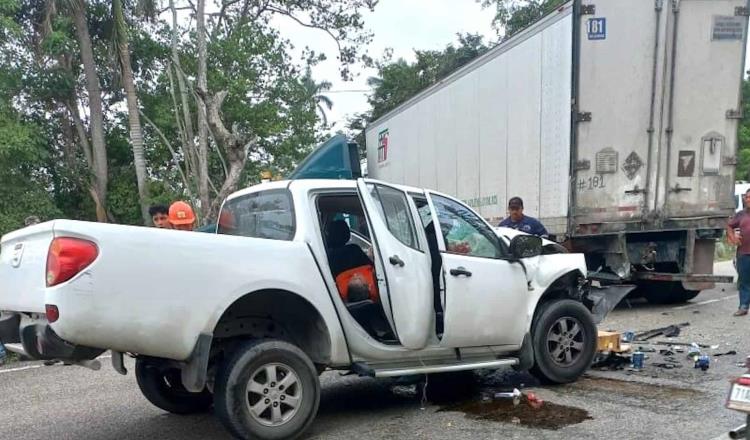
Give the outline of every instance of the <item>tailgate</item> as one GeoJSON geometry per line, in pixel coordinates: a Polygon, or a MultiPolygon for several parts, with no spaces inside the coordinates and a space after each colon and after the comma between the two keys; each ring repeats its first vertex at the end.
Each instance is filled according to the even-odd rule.
{"type": "Polygon", "coordinates": [[[12,232],[2,237],[0,241],[0,310],[45,313],[44,297],[46,285],[45,278],[47,253],[54,234],[53,229],[54,222],[48,222],[12,232]]]}

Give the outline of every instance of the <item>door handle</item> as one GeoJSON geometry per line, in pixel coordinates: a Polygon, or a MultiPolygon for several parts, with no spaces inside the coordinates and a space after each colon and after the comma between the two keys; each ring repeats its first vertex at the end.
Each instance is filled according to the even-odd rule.
{"type": "Polygon", "coordinates": [[[405,265],[404,261],[400,259],[398,255],[394,255],[390,257],[389,256],[389,261],[392,265],[402,267],[406,266],[405,265]]]}
{"type": "Polygon", "coordinates": [[[450,274],[453,276],[459,276],[463,275],[467,277],[471,277],[472,273],[464,268],[465,267],[459,267],[454,269],[450,269],[450,274]]]}

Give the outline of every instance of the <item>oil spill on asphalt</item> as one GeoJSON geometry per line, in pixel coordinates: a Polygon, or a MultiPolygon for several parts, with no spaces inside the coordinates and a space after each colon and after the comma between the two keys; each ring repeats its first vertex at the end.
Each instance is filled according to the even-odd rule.
{"type": "Polygon", "coordinates": [[[515,406],[511,400],[500,400],[480,401],[474,400],[444,407],[438,411],[445,411],[464,412],[468,418],[518,424],[525,427],[552,430],[558,430],[567,426],[581,423],[592,418],[586,410],[578,408],[560,405],[545,401],[541,408],[532,408],[524,395],[519,404],[515,406]]]}

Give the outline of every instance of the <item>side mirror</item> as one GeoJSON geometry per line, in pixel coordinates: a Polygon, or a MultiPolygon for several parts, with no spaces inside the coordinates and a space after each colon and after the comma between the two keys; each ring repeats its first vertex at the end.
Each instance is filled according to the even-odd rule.
{"type": "Polygon", "coordinates": [[[509,250],[514,259],[521,259],[539,256],[542,252],[542,239],[539,237],[531,235],[517,235],[511,240],[509,250]]]}

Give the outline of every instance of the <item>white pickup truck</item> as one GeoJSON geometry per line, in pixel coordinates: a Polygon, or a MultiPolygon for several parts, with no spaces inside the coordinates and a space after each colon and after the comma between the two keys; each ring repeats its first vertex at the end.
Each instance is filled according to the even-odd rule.
{"type": "Polygon", "coordinates": [[[618,286],[609,291],[587,285],[584,258],[536,237],[493,228],[462,202],[435,192],[363,179],[355,180],[297,180],[262,184],[232,194],[222,207],[217,235],[65,220],[51,221],[7,234],[0,243],[0,341],[34,359],[54,359],[95,368],[99,354],[111,349],[114,369],[126,375],[123,353],[136,357],[135,375],[147,400],[169,412],[184,414],[208,410],[211,406],[229,431],[238,438],[280,439],[297,437],[313,422],[320,398],[319,373],[328,368],[377,377],[441,373],[508,366],[531,370],[539,379],[554,383],[572,382],[586,370],[596,353],[596,325],[628,289],[618,286]]]}

